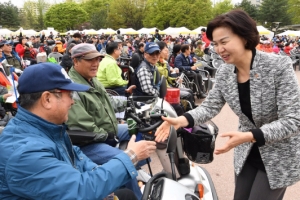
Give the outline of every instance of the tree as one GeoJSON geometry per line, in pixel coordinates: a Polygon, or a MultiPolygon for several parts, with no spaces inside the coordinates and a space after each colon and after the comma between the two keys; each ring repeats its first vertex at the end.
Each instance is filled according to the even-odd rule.
{"type": "Polygon", "coordinates": [[[88,15],[86,11],[78,4],[74,3],[62,3],[51,6],[50,8],[45,15],[45,24],[59,30],[59,31],[63,31],[71,29],[74,29],[75,26],[84,22],[88,19],[88,15]]]}
{"type": "Polygon", "coordinates": [[[166,28],[170,26],[170,23],[171,15],[174,16],[174,14],[170,12],[173,7],[172,4],[173,3],[169,0],[162,1],[160,0],[148,0],[146,4],[145,13],[146,11],[145,17],[143,21],[143,25],[146,27],[156,27],[160,29],[162,29],[166,28]]]}
{"type": "Polygon", "coordinates": [[[287,11],[288,9],[288,0],[264,0],[261,5],[260,7],[259,14],[259,21],[263,24],[265,23],[272,28],[276,25],[272,22],[281,22],[280,26],[281,25],[286,25],[290,24],[291,20],[291,18],[287,11]]]}
{"type": "Polygon", "coordinates": [[[130,27],[135,29],[139,29],[143,27],[143,23],[142,21],[144,17],[145,13],[145,10],[146,0],[112,0],[110,3],[108,17],[108,26],[112,28],[125,28],[130,27]]]}
{"type": "Polygon", "coordinates": [[[209,0],[163,0],[165,1],[157,0],[148,0],[146,7],[146,12],[144,21],[144,26],[149,27],[156,27],[160,29],[164,29],[170,26],[175,27],[184,26],[188,28],[192,29],[196,28],[200,26],[205,26],[212,17],[212,2],[209,0]]]}
{"type": "Polygon", "coordinates": [[[258,18],[257,16],[258,14],[258,7],[254,6],[256,5],[250,4],[252,3],[248,0],[243,0],[242,2],[235,5],[235,8],[239,8],[243,10],[249,14],[249,16],[255,20],[259,19],[258,18]]]}
{"type": "Polygon", "coordinates": [[[103,9],[100,9],[92,13],[92,17],[91,15],[89,22],[90,21],[91,28],[95,29],[96,30],[97,30],[101,28],[106,28],[108,27],[107,18],[108,14],[107,10],[102,8],[103,9]]]}
{"type": "Polygon", "coordinates": [[[98,29],[102,28],[107,27],[107,18],[110,0],[89,0],[87,1],[86,1],[81,4],[83,9],[87,12],[89,16],[89,20],[88,21],[90,22],[91,28],[98,29]]]}
{"type": "Polygon", "coordinates": [[[215,16],[219,16],[217,15],[223,14],[230,11],[234,8],[234,6],[231,1],[232,0],[226,0],[216,3],[214,7],[213,8],[213,15],[215,16]]]}
{"type": "Polygon", "coordinates": [[[292,15],[292,18],[291,19],[293,24],[300,24],[300,1],[298,0],[288,0],[288,6],[289,4],[288,12],[291,17],[292,15]]]}
{"type": "Polygon", "coordinates": [[[45,0],[36,0],[38,1],[32,0],[25,0],[23,8],[21,13],[20,11],[21,26],[24,28],[28,28],[32,29],[41,30],[45,28],[44,20],[44,16],[46,11],[50,6],[50,4],[46,3],[45,0]]]}
{"type": "Polygon", "coordinates": [[[35,9],[36,7],[36,2],[32,1],[34,0],[29,0],[24,2],[23,11],[19,17],[24,19],[24,22],[22,19],[22,27],[28,29],[33,29],[37,28],[37,13],[35,9]]]}
{"type": "Polygon", "coordinates": [[[0,25],[6,28],[14,28],[18,27],[20,23],[18,15],[18,8],[11,3],[11,1],[8,2],[0,3],[0,25]]]}
{"type": "Polygon", "coordinates": [[[51,5],[44,0],[38,0],[36,4],[38,13],[37,20],[37,25],[39,29],[44,29],[45,27],[44,20],[44,16],[46,12],[46,11],[50,6],[51,5]]]}

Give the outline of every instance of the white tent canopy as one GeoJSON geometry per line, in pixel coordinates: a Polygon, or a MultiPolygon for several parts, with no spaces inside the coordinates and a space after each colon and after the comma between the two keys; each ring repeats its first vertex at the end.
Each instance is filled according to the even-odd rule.
{"type": "MultiPolygon", "coordinates": [[[[154,27],[152,28],[142,28],[137,31],[139,34],[149,34],[147,35],[151,34],[155,34],[155,30],[158,28],[154,27]]],[[[159,31],[161,32],[160,29],[159,31]]]]}
{"type": "Polygon", "coordinates": [[[173,36],[183,34],[181,35],[192,34],[197,34],[197,32],[193,31],[190,30],[185,27],[180,27],[176,28],[172,27],[170,27],[162,31],[164,32],[164,33],[168,35],[172,35],[173,36]]]}
{"type": "Polygon", "coordinates": [[[77,32],[79,32],[79,30],[70,30],[65,33],[67,34],[71,33],[69,34],[72,35],[77,32]]]}
{"type": "Polygon", "coordinates": [[[294,31],[288,30],[282,33],[276,35],[282,36],[284,35],[293,36],[300,36],[300,31],[294,31]]]}
{"type": "Polygon", "coordinates": [[[120,30],[120,34],[138,34],[140,33],[132,28],[128,28],[124,29],[125,28],[121,28],[117,30],[120,30]]]}
{"type": "Polygon", "coordinates": [[[93,29],[84,29],[82,32],[87,35],[95,35],[99,34],[99,32],[93,29]]]}
{"type": "Polygon", "coordinates": [[[7,34],[7,36],[11,34],[13,32],[7,29],[0,29],[0,36],[6,36],[7,34]]]}
{"type": "Polygon", "coordinates": [[[112,34],[116,33],[116,31],[110,28],[106,28],[108,29],[99,29],[97,32],[100,34],[104,33],[105,34],[112,34]]]}
{"type": "Polygon", "coordinates": [[[257,29],[259,33],[259,35],[264,35],[268,37],[269,38],[273,38],[274,34],[275,33],[271,31],[262,26],[257,26],[257,29]]]}
{"type": "Polygon", "coordinates": [[[31,36],[36,36],[37,34],[38,33],[34,30],[32,29],[26,30],[22,30],[21,28],[15,32],[12,33],[15,35],[19,35],[21,30],[22,34],[22,36],[30,37],[31,36]]]}
{"type": "Polygon", "coordinates": [[[44,32],[45,34],[45,36],[49,36],[51,31],[53,35],[57,35],[58,33],[59,32],[53,29],[48,29],[46,30],[41,30],[40,33],[44,32]]]}
{"type": "Polygon", "coordinates": [[[193,30],[194,31],[198,33],[199,35],[201,33],[201,29],[204,28],[206,29],[206,27],[202,26],[199,27],[193,30]]]}

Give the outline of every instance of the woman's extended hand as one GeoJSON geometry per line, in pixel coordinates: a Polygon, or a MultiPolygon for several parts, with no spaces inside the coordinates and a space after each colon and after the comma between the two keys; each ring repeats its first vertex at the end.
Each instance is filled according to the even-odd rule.
{"type": "Polygon", "coordinates": [[[229,137],[229,139],[222,148],[220,148],[216,149],[214,153],[217,155],[220,154],[228,152],[228,151],[237,146],[244,143],[249,142],[254,139],[253,136],[252,132],[226,132],[228,133],[223,133],[219,136],[224,137],[229,137]]]}
{"type": "Polygon", "coordinates": [[[176,130],[181,127],[184,127],[188,125],[188,122],[186,118],[182,116],[180,117],[174,118],[166,117],[162,117],[162,118],[164,121],[159,127],[156,131],[155,136],[156,136],[155,141],[158,142],[162,142],[166,140],[170,133],[170,126],[174,126],[174,127],[176,130]]]}

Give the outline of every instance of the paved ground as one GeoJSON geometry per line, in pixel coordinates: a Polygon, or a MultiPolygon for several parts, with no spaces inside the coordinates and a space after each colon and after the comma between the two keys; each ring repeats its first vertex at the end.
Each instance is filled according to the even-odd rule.
{"type": "MultiPolygon", "coordinates": [[[[215,185],[219,199],[220,200],[229,200],[233,198],[234,186],[233,158],[233,150],[225,154],[216,156],[214,160],[211,164],[201,165],[206,168],[210,173],[215,185]]],[[[213,120],[219,128],[220,133],[235,130],[237,130],[238,122],[237,117],[226,104],[221,112],[216,116],[213,120]]],[[[300,181],[298,183],[288,188],[286,193],[283,200],[300,200],[300,181]]],[[[162,170],[161,166],[159,166],[157,158],[155,155],[153,155],[151,164],[153,172],[156,173],[162,170]]],[[[216,145],[218,147],[222,146],[228,139],[223,139],[219,137],[217,140],[216,145]]],[[[300,84],[300,71],[296,71],[297,79],[300,84]]],[[[202,103],[200,101],[196,103],[202,103]]]]}

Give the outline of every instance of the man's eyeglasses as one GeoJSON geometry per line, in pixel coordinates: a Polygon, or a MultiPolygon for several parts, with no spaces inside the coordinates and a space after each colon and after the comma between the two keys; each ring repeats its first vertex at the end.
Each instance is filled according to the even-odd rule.
{"type": "Polygon", "coordinates": [[[7,46],[13,46],[10,44],[3,44],[7,46]]]}
{"type": "Polygon", "coordinates": [[[51,91],[48,92],[52,93],[69,93],[70,98],[73,99],[75,98],[75,92],[74,91],[64,90],[55,90],[51,91]]]}

